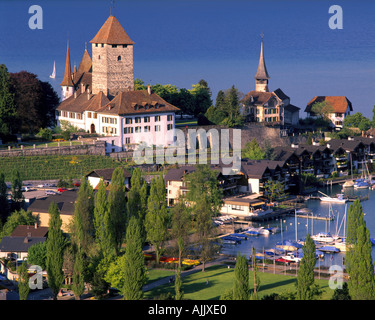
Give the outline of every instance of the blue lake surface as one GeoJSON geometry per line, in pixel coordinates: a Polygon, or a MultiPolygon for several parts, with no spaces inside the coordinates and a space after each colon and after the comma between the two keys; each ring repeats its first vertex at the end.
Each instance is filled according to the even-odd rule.
{"type": "MultiPolygon", "coordinates": [[[[250,256],[254,246],[257,252],[261,252],[265,249],[270,249],[275,247],[276,243],[285,240],[297,240],[305,239],[307,234],[316,234],[320,232],[330,232],[332,235],[337,233],[342,237],[345,231],[343,227],[347,225],[343,220],[345,213],[345,205],[347,213],[352,201],[345,204],[331,203],[331,215],[332,211],[335,217],[334,221],[317,220],[298,218],[297,219],[293,216],[285,216],[276,220],[272,220],[262,223],[254,223],[255,227],[259,226],[270,227],[282,227],[282,232],[265,236],[261,235],[251,237],[236,245],[224,244],[221,252],[225,254],[236,255],[239,253],[248,257],[250,256]],[[295,221],[297,220],[297,229],[295,221]]],[[[343,193],[351,198],[358,196],[369,196],[369,200],[365,200],[361,202],[367,227],[369,229],[371,238],[375,238],[375,190],[365,189],[357,190],[353,188],[349,188],[342,190],[342,186],[334,186],[332,187],[325,187],[319,190],[330,196],[339,193],[343,193]]],[[[325,254],[323,259],[317,260],[317,265],[329,267],[333,265],[343,266],[345,253],[343,252],[332,254],[325,254]]],[[[330,209],[329,203],[321,202],[318,200],[308,200],[305,205],[312,210],[315,216],[318,215],[328,217],[330,209]]],[[[373,260],[375,256],[375,246],[373,246],[372,253],[373,260]]]]}

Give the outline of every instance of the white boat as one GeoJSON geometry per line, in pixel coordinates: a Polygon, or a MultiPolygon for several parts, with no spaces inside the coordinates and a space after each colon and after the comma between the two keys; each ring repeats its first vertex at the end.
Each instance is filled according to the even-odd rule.
{"type": "Polygon", "coordinates": [[[297,256],[297,255],[293,253],[289,253],[289,254],[283,256],[280,258],[293,262],[300,262],[302,258],[297,256]]]}
{"type": "Polygon", "coordinates": [[[314,241],[324,243],[331,243],[338,240],[340,238],[337,236],[332,235],[328,232],[321,232],[317,234],[310,237],[314,240],[314,241]]]}
{"type": "Polygon", "coordinates": [[[344,198],[344,194],[337,194],[336,197],[330,197],[319,191],[321,193],[325,196],[321,197],[320,196],[320,201],[327,202],[342,203],[346,203],[348,199],[344,198]]]}
{"type": "Polygon", "coordinates": [[[50,78],[55,79],[56,77],[56,73],[55,60],[54,62],[53,71],[51,75],[50,74],[50,78]]]}

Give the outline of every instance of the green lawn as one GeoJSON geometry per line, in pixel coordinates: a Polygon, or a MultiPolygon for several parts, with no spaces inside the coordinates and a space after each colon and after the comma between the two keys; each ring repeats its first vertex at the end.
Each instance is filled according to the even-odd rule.
{"type": "MultiPolygon", "coordinates": [[[[225,291],[233,287],[234,269],[228,269],[227,266],[219,265],[207,268],[205,272],[199,271],[183,278],[183,289],[185,299],[198,300],[218,300],[225,291]],[[206,283],[208,278],[208,286],[206,283]]],[[[270,273],[265,273],[259,272],[260,286],[259,297],[273,293],[292,292],[296,291],[295,284],[297,277],[285,275],[277,275],[270,273]]],[[[169,292],[174,295],[174,284],[165,284],[145,293],[145,298],[150,299],[157,297],[161,294],[169,292]]],[[[324,291],[321,300],[329,300],[334,292],[328,286],[328,280],[315,280],[324,291]]],[[[254,272],[250,271],[250,288],[253,289],[252,277],[254,272]]]]}

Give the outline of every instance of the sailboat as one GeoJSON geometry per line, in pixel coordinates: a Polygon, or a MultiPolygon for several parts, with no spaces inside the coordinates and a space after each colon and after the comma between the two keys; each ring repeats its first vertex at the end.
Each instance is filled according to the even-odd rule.
{"type": "Polygon", "coordinates": [[[55,79],[56,75],[56,73],[55,60],[54,62],[53,71],[51,75],[50,74],[50,78],[55,79]]]}

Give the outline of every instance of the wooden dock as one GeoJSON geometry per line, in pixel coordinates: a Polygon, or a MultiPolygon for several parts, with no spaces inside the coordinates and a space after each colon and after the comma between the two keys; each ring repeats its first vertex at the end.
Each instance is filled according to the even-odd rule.
{"type": "Polygon", "coordinates": [[[311,215],[306,215],[296,214],[297,218],[302,218],[309,219],[318,220],[333,221],[334,219],[334,217],[317,216],[311,215]]]}

